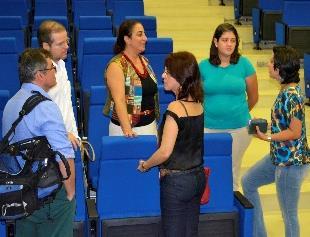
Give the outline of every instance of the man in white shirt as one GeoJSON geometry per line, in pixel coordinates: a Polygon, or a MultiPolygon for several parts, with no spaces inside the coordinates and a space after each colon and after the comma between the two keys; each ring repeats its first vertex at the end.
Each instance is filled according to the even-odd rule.
{"type": "Polygon", "coordinates": [[[51,53],[53,62],[57,68],[56,79],[57,85],[50,89],[48,93],[52,99],[58,106],[60,109],[65,125],[68,134],[68,138],[71,142],[75,150],[80,146],[80,140],[77,129],[75,117],[74,116],[71,98],[71,85],[68,79],[67,71],[65,67],[65,62],[62,60],[66,59],[69,46],[69,40],[66,29],[63,25],[55,21],[51,20],[43,21],[38,30],[38,40],[40,47],[45,49],[51,53]]]}

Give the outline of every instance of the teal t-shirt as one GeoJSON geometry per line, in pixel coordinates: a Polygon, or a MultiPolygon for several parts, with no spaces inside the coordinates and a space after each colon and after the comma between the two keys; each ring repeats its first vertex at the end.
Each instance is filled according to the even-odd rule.
{"type": "Polygon", "coordinates": [[[204,127],[212,129],[232,129],[244,127],[248,124],[250,117],[247,100],[246,89],[246,78],[254,74],[255,70],[253,66],[247,58],[241,56],[237,64],[231,64],[224,68],[219,66],[215,66],[210,63],[208,59],[202,60],[199,65],[200,70],[203,83],[204,93],[204,127]]]}

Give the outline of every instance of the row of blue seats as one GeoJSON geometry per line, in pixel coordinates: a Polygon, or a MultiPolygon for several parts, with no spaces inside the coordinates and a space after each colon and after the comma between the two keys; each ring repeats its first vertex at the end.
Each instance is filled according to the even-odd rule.
{"type": "MultiPolygon", "coordinates": [[[[155,168],[146,173],[141,173],[136,170],[139,159],[145,160],[157,149],[157,140],[155,136],[140,136],[134,139],[128,139],[124,137],[112,137],[104,136],[100,139],[101,149],[99,160],[98,181],[96,207],[99,215],[99,229],[105,229],[99,236],[109,236],[109,220],[115,220],[128,222],[128,218],[140,218],[145,221],[150,217],[156,217],[160,216],[159,192],[159,183],[158,170],[155,168]]],[[[235,197],[232,187],[231,145],[232,141],[230,134],[205,134],[204,139],[204,165],[211,168],[211,174],[209,180],[211,191],[211,195],[209,203],[201,206],[201,215],[207,214],[232,213],[236,213],[239,218],[239,223],[234,223],[238,225],[239,235],[234,236],[251,236],[253,211],[250,204],[247,209],[241,204],[239,199],[235,197]]],[[[135,231],[138,232],[141,226],[137,225],[135,231]]],[[[144,236],[156,236],[147,234],[144,236]]],[[[160,224],[158,220],[158,229],[160,224]]],[[[129,233],[128,236],[134,236],[129,233]]],[[[150,229],[149,232],[154,230],[150,229]]]]}
{"type": "Polygon", "coordinates": [[[289,1],[277,0],[270,1],[270,0],[258,0],[258,6],[252,10],[253,24],[253,36],[254,42],[258,46],[261,41],[275,41],[279,45],[290,45],[296,48],[301,53],[301,57],[306,52],[310,52],[310,48],[307,40],[310,36],[310,19],[307,14],[310,10],[310,1],[308,0],[289,1]]]}

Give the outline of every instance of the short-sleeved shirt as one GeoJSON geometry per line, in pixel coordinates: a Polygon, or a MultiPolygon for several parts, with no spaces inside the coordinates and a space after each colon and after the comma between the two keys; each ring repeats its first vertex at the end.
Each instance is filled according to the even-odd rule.
{"type": "Polygon", "coordinates": [[[302,122],[302,128],[301,137],[298,139],[278,142],[279,141],[272,141],[270,145],[270,153],[272,161],[276,165],[288,166],[293,165],[301,165],[305,164],[310,163],[310,159],[309,148],[307,142],[306,130],[305,121],[305,115],[304,100],[302,95],[300,85],[295,87],[289,87],[281,91],[278,95],[274,103],[273,107],[271,111],[271,133],[278,133],[289,128],[292,119],[296,118],[302,122]]]}
{"type": "MultiPolygon", "coordinates": [[[[46,136],[53,150],[56,150],[60,152],[67,158],[74,158],[74,152],[71,144],[67,137],[67,134],[61,113],[57,105],[52,101],[47,100],[40,103],[27,115],[24,116],[22,120],[17,126],[14,133],[11,136],[10,144],[21,140],[31,138],[37,136],[46,136]]],[[[49,95],[40,87],[31,83],[24,83],[19,91],[9,100],[4,109],[2,121],[3,125],[2,133],[3,137],[11,127],[12,123],[18,118],[18,114],[26,100],[33,94],[31,91],[37,91],[46,97],[50,99],[49,95]]],[[[23,167],[23,161],[19,161],[23,167]]]]}
{"type": "Polygon", "coordinates": [[[201,76],[203,81],[204,95],[204,127],[212,129],[234,129],[247,126],[250,116],[247,100],[246,87],[246,78],[254,74],[255,70],[253,66],[247,58],[241,56],[239,59],[237,64],[230,64],[229,66],[225,67],[216,66],[211,64],[208,59],[202,60],[199,65],[201,76]]]}

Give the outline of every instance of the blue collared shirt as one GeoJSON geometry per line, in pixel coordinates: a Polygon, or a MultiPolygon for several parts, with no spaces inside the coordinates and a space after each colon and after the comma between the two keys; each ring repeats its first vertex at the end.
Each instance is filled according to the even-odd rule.
{"type": "MultiPolygon", "coordinates": [[[[61,113],[57,105],[52,101],[47,100],[40,103],[27,115],[24,116],[22,120],[17,126],[15,132],[11,136],[10,144],[21,140],[38,136],[46,136],[53,150],[56,150],[60,152],[67,158],[74,158],[74,152],[71,144],[67,137],[67,134],[61,113]]],[[[4,109],[2,121],[3,125],[2,133],[3,137],[11,127],[12,123],[16,120],[21,109],[26,100],[33,94],[31,91],[37,91],[48,98],[51,97],[40,87],[31,83],[23,83],[21,89],[9,100],[4,109]]]]}

